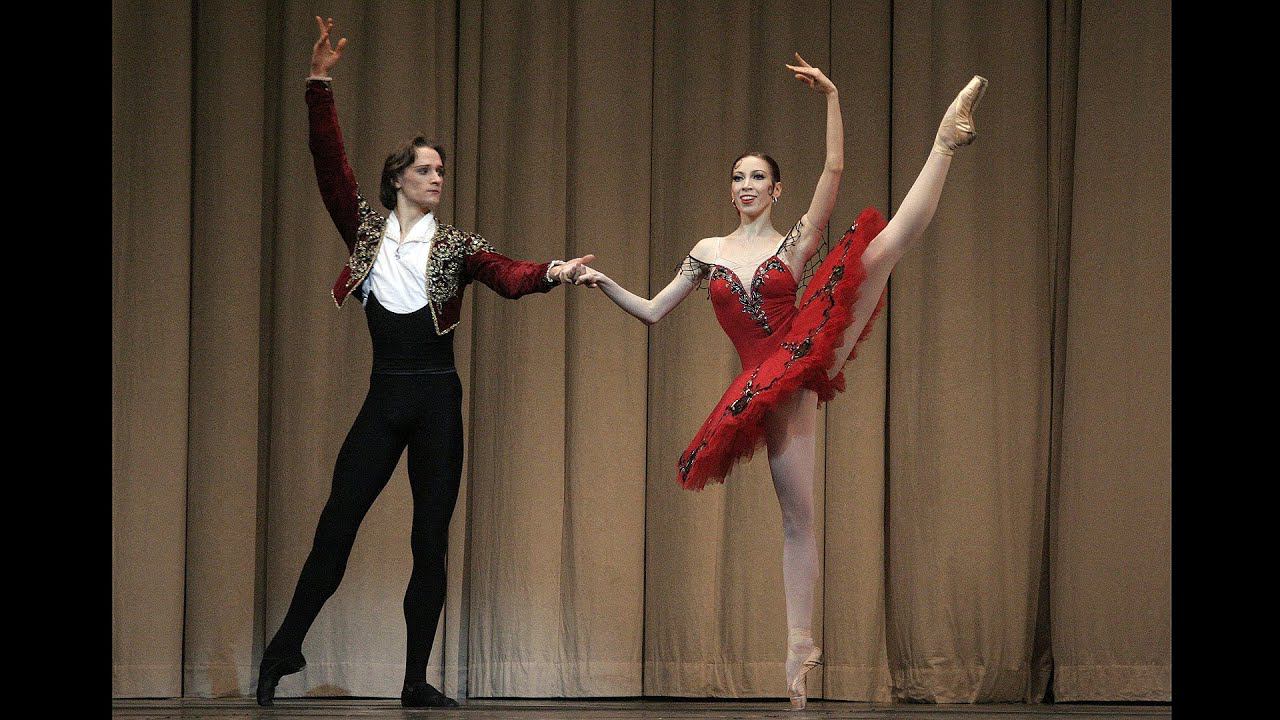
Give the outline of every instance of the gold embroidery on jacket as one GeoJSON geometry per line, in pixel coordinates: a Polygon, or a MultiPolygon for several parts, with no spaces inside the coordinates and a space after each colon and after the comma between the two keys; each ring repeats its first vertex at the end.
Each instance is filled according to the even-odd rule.
{"type": "Polygon", "coordinates": [[[439,223],[433,239],[427,262],[426,275],[428,300],[437,334],[442,335],[454,329],[459,321],[446,328],[440,328],[438,314],[442,312],[445,305],[463,292],[465,284],[470,280],[465,278],[467,257],[474,253],[483,251],[492,252],[493,248],[484,238],[477,234],[461,230],[451,225],[439,223]]]}
{"type": "Polygon", "coordinates": [[[372,208],[362,196],[357,195],[359,220],[354,248],[348,262],[351,272],[348,282],[348,291],[352,290],[362,282],[371,270],[378,255],[386,224],[386,218],[372,208]]]}
{"type": "Polygon", "coordinates": [[[370,272],[378,254],[386,223],[386,219],[369,205],[362,195],[357,194],[357,202],[359,222],[357,228],[354,248],[347,262],[350,271],[342,300],[338,299],[332,289],[331,296],[337,306],[341,307],[342,303],[370,272]]]}

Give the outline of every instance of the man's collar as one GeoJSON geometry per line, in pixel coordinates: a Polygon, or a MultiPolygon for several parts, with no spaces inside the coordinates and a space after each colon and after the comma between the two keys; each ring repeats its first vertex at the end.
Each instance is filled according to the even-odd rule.
{"type": "Polygon", "coordinates": [[[409,234],[409,238],[401,239],[401,227],[396,213],[393,209],[389,215],[384,232],[386,237],[398,243],[416,241],[428,241],[438,224],[433,211],[428,213],[415,224],[409,234]]]}

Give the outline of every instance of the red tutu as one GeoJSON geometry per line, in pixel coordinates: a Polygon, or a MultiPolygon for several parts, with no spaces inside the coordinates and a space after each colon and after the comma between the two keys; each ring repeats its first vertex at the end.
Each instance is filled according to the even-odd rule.
{"type": "MultiPolygon", "coordinates": [[[[762,360],[742,369],[677,462],[678,482],[687,489],[700,490],[709,482],[721,482],[738,460],[751,457],[764,440],[765,416],[800,387],[815,391],[821,404],[846,388],[843,371],[828,380],[827,371],[847,329],[853,321],[853,308],[866,275],[861,256],[873,238],[885,227],[886,221],[878,211],[870,207],[863,210],[856,223],[831,250],[810,281],[792,318],[774,334],[762,312],[759,300],[750,306],[743,286],[728,278],[744,309],[750,307],[759,326],[768,332],[769,350],[762,360]]],[[[875,319],[886,302],[884,292],[858,339],[858,344],[871,332],[875,319]]],[[[745,341],[722,318],[722,324],[743,354],[745,341]]],[[[767,270],[764,277],[753,278],[750,289],[753,294],[769,276],[767,270]]],[[[787,278],[791,272],[778,262],[787,278]]],[[[856,345],[848,360],[856,356],[856,345]]],[[[713,303],[717,296],[713,285],[713,303]]]]}

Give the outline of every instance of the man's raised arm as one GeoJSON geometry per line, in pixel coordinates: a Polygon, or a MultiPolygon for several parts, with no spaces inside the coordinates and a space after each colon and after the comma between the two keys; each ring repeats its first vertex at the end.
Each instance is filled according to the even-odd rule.
{"type": "Polygon", "coordinates": [[[333,23],[332,18],[324,22],[317,15],[316,20],[321,35],[314,45],[306,91],[309,122],[309,145],[312,155],[318,185],[325,205],[350,252],[354,250],[360,218],[357,181],[346,157],[329,74],[338,61],[347,42],[346,38],[341,39],[336,48],[331,46],[329,33],[333,23]]]}

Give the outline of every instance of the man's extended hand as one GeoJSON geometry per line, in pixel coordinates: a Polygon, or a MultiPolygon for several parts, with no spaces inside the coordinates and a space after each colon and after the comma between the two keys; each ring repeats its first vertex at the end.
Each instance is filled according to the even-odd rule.
{"type": "Polygon", "coordinates": [[[577,278],[586,271],[589,263],[595,260],[594,254],[588,254],[578,258],[575,258],[553,268],[549,273],[552,278],[561,282],[566,282],[577,284],[577,278]]]}

